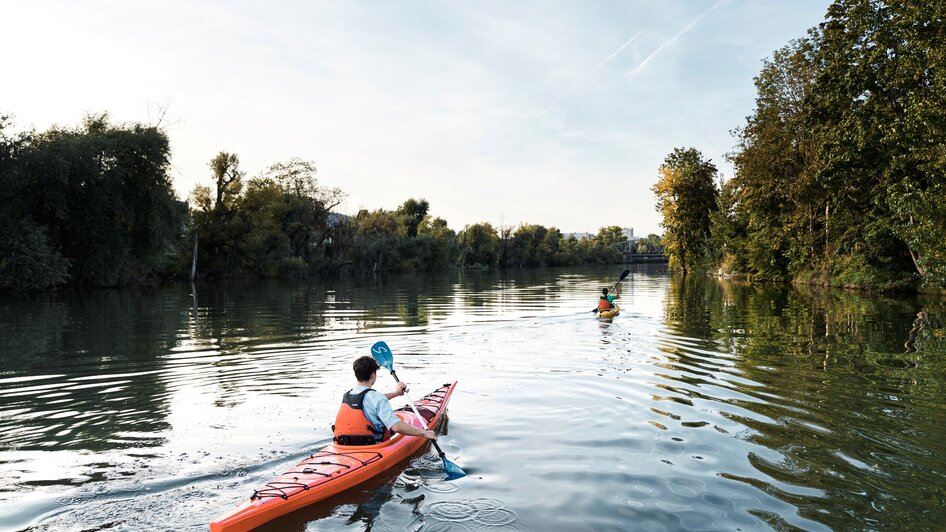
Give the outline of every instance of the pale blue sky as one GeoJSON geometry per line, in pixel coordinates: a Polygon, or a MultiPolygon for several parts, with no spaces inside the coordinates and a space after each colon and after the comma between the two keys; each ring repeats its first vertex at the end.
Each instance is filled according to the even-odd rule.
{"type": "Polygon", "coordinates": [[[823,19],[828,0],[757,1],[753,0],[569,2],[470,1],[466,2],[314,2],[55,1],[3,2],[0,44],[4,52],[0,112],[13,113],[20,127],[78,124],[86,112],[108,111],[115,121],[155,121],[158,108],[168,106],[165,122],[172,141],[174,186],[184,198],[197,182],[210,184],[207,162],[220,150],[236,152],[249,175],[295,155],[316,161],[321,182],[349,193],[342,210],[352,214],[360,208],[393,208],[409,197],[424,197],[455,229],[479,220],[512,225],[529,221],[572,231],[595,231],[602,225],[634,226],[638,235],[659,230],[651,187],[662,159],[676,146],[696,146],[728,176],[733,171],[723,157],[736,143],[730,134],[751,113],[755,94],[752,82],[764,58],[823,19]]]}

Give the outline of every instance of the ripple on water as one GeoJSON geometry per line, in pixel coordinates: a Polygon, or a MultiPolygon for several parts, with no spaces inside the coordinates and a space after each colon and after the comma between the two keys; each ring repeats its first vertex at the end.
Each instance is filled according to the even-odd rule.
{"type": "Polygon", "coordinates": [[[419,530],[448,530],[452,528],[430,528],[443,526],[437,523],[461,524],[465,527],[469,527],[472,522],[475,529],[491,529],[515,530],[528,529],[514,526],[518,515],[513,511],[506,508],[506,504],[501,500],[489,498],[475,498],[433,502],[425,507],[424,524],[419,530]]]}
{"type": "Polygon", "coordinates": [[[463,521],[471,518],[471,516],[479,510],[465,500],[450,500],[448,501],[440,501],[429,504],[426,508],[426,515],[438,519],[449,521],[463,521]]]}
{"type": "Polygon", "coordinates": [[[505,508],[506,504],[501,500],[490,498],[475,498],[467,500],[471,506],[477,510],[485,510],[505,508]]]}
{"type": "Polygon", "coordinates": [[[422,484],[423,488],[430,492],[437,493],[452,493],[458,491],[459,489],[458,485],[454,483],[443,481],[438,482],[427,482],[422,484]]]}
{"type": "Polygon", "coordinates": [[[489,527],[511,524],[518,518],[514,511],[504,508],[494,508],[477,511],[472,520],[477,523],[489,527]]]}

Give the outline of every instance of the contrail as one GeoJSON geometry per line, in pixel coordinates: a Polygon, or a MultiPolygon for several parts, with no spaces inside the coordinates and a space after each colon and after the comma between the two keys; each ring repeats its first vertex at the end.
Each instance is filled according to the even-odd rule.
{"type": "Polygon", "coordinates": [[[602,61],[592,70],[570,86],[570,90],[575,90],[587,80],[591,77],[600,69],[614,58],[643,34],[643,30],[634,35],[606,58],[602,61]]]}
{"type": "Polygon", "coordinates": [[[554,101],[544,108],[541,112],[543,114],[547,112],[560,101],[564,94],[575,90],[582,84],[592,76],[600,69],[614,58],[643,34],[643,30],[634,35],[602,61],[592,70],[577,81],[572,84],[570,88],[566,89],[564,92],[555,97],[554,101]]]}
{"type": "Polygon", "coordinates": [[[582,80],[593,75],[601,68],[615,57],[644,33],[641,31],[633,36],[616,50],[600,63],[587,75],[582,80]]]}
{"type": "Polygon", "coordinates": [[[708,10],[697,17],[671,38],[660,45],[639,64],[636,68],[629,72],[629,76],[635,76],[642,71],[653,58],[663,50],[671,45],[676,41],[684,34],[694,27],[701,19],[711,12],[728,3],[732,0],[720,0],[708,10]]]}

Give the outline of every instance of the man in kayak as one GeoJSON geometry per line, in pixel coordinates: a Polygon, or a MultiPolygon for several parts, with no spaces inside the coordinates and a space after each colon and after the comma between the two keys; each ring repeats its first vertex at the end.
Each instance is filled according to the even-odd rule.
{"type": "Polygon", "coordinates": [[[610,290],[607,288],[603,288],[601,297],[599,298],[598,309],[600,311],[605,310],[609,310],[614,308],[614,300],[619,297],[619,291],[618,286],[615,286],[615,291],[614,295],[609,295],[610,290]]]}
{"type": "Polygon", "coordinates": [[[371,388],[377,377],[378,364],[371,356],[362,356],[352,363],[358,385],[344,394],[340,408],[333,426],[334,441],[342,445],[371,445],[389,439],[391,431],[406,435],[423,437],[433,440],[437,439],[434,431],[421,429],[401,420],[392,409],[389,400],[402,395],[407,389],[405,383],[398,383],[394,391],[383,394],[371,388]]]}

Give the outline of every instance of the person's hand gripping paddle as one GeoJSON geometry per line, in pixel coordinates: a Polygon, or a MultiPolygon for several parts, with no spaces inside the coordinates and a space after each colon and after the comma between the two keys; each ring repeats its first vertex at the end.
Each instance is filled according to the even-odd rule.
{"type": "MultiPolygon", "coordinates": [[[[396,382],[400,383],[393,366],[393,353],[384,341],[379,341],[372,346],[371,351],[372,356],[380,365],[388,370],[396,382]]],[[[448,479],[456,479],[466,476],[464,470],[446,458],[445,452],[441,449],[436,440],[430,440],[443,462],[444,469],[447,475],[448,479]]],[[[427,424],[425,420],[418,411],[406,390],[404,394],[407,399],[408,403],[416,416],[422,428],[427,429],[427,424]]]]}

